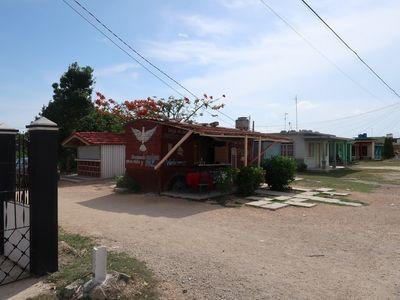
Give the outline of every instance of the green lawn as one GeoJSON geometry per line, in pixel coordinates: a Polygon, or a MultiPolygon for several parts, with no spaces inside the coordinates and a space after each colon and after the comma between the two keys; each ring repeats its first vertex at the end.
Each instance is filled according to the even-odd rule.
{"type": "Polygon", "coordinates": [[[322,187],[328,187],[336,190],[351,191],[365,192],[367,193],[384,184],[391,184],[400,185],[400,170],[368,169],[362,169],[359,167],[382,167],[389,166],[400,167],[400,161],[394,161],[389,160],[385,161],[365,161],[349,166],[348,168],[333,170],[329,172],[299,172],[297,176],[305,179],[295,184],[306,187],[313,187],[317,188],[322,187]]]}

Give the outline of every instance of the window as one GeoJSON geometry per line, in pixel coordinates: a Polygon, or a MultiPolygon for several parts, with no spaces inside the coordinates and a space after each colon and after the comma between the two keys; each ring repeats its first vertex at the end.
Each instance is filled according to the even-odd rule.
{"type": "Polygon", "coordinates": [[[308,157],[314,157],[314,143],[308,143],[308,157]]]}
{"type": "Polygon", "coordinates": [[[293,144],[281,144],[281,156],[292,157],[293,157],[293,144]]]}

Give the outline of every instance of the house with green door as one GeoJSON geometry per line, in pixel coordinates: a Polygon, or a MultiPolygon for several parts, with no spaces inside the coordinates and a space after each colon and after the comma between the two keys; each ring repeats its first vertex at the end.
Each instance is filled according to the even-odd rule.
{"type": "Polygon", "coordinates": [[[291,140],[293,144],[293,156],[298,164],[304,163],[309,170],[327,170],[341,166],[345,166],[352,162],[352,139],[341,137],[334,136],[336,135],[322,133],[310,130],[304,130],[296,131],[292,130],[290,131],[281,131],[279,135],[291,140]]]}

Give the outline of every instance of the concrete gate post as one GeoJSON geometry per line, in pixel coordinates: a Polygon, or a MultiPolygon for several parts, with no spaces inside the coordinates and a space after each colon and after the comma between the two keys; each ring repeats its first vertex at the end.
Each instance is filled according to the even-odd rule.
{"type": "Polygon", "coordinates": [[[58,137],[58,129],[57,124],[43,117],[26,126],[28,130],[30,139],[28,148],[29,154],[29,181],[30,219],[31,223],[30,244],[30,269],[33,274],[39,276],[54,272],[58,270],[58,193],[57,189],[58,185],[57,163],[58,137]]]}

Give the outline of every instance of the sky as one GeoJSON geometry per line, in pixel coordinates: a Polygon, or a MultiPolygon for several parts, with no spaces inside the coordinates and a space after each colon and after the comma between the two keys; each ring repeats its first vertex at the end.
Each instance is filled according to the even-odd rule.
{"type": "MultiPolygon", "coordinates": [[[[363,66],[299,0],[263,0],[293,28],[287,25],[258,0],[208,0],[198,1],[176,0],[163,1],[159,0],[134,1],[78,0],[142,55],[198,97],[205,93],[216,98],[226,95],[222,102],[226,105],[216,118],[207,113],[196,120],[200,122],[218,121],[221,126],[232,127],[237,117],[250,116],[255,125],[255,130],[265,132],[278,132],[284,129],[296,129],[296,111],[295,98],[297,97],[297,129],[313,130],[349,137],[365,132],[372,137],[389,133],[400,136],[400,100],[363,66]]],[[[81,66],[90,66],[94,69],[95,85],[94,90],[118,101],[140,99],[152,96],[162,97],[191,95],[148,65],[159,76],[173,86],[175,91],[161,82],[92,27],[61,0],[1,0],[0,6],[0,123],[23,130],[52,98],[52,83],[57,82],[71,63],[76,62],[81,66]]],[[[400,68],[400,2],[396,0],[341,0],[309,0],[308,2],[375,71],[395,90],[400,91],[400,78],[397,72],[400,68]]],[[[83,13],[73,0],[64,0],[83,13]]],[[[135,54],[126,50],[134,57],[144,64],[135,54]]]]}

